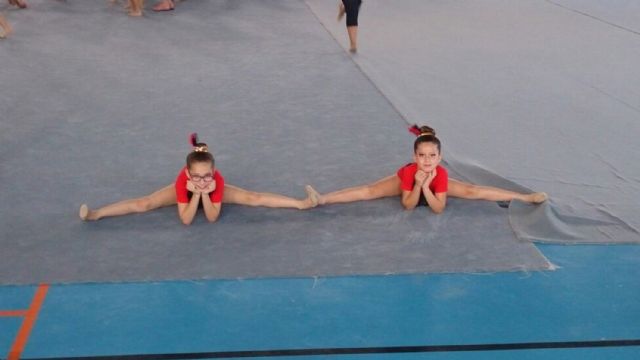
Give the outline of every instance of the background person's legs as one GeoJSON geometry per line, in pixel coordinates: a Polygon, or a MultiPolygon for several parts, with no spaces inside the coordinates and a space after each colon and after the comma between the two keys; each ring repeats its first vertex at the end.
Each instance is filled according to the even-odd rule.
{"type": "Polygon", "coordinates": [[[350,52],[357,52],[357,41],[358,21],[358,17],[359,9],[361,5],[362,1],[360,0],[343,0],[344,10],[346,14],[346,22],[347,30],[350,42],[350,52]]]}
{"type": "Polygon", "coordinates": [[[6,19],[3,15],[0,15],[0,39],[4,39],[12,33],[12,28],[6,19]]]}

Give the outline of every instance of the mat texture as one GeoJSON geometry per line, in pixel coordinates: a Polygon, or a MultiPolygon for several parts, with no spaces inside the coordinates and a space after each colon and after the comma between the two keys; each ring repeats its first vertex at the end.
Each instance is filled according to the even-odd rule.
{"type": "Polygon", "coordinates": [[[78,206],[85,201],[94,207],[127,198],[141,196],[173,182],[189,149],[186,136],[194,130],[210,145],[227,183],[250,189],[303,197],[303,186],[309,182],[323,192],[374,181],[388,175],[411,160],[413,137],[408,133],[402,118],[325,30],[303,1],[186,1],[170,14],[147,13],[142,19],[132,19],[105,1],[74,1],[59,2],[31,0],[29,11],[9,13],[16,33],[0,45],[0,115],[0,183],[0,284],[220,278],[323,276],[333,275],[538,270],[552,267],[532,244],[515,240],[506,211],[494,203],[451,200],[445,213],[437,217],[424,208],[405,213],[396,198],[300,211],[226,206],[217,224],[207,224],[200,215],[191,227],[181,226],[174,207],[144,214],[84,223],[77,218],[78,206]]]}
{"type": "MultiPolygon", "coordinates": [[[[399,1],[369,0],[361,7],[359,52],[353,59],[408,122],[425,123],[435,127],[444,143],[444,155],[454,169],[470,182],[520,190],[533,189],[547,192],[552,200],[543,206],[532,207],[516,201],[510,208],[510,222],[518,238],[529,241],[560,243],[640,243],[640,168],[636,159],[640,157],[640,124],[637,120],[640,113],[640,72],[637,65],[640,58],[639,3],[628,1],[575,1],[571,0],[527,1],[490,0],[486,1],[437,1],[403,0],[399,1]]],[[[322,23],[346,49],[348,43],[344,24],[336,22],[334,5],[322,0],[307,0],[308,4],[322,23]]]]}

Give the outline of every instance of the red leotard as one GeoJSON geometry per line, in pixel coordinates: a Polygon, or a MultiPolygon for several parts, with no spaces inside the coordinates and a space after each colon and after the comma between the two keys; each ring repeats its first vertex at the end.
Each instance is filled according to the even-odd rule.
{"type": "MultiPolygon", "coordinates": [[[[191,192],[187,190],[187,184],[188,178],[186,173],[187,167],[185,166],[179,173],[175,181],[175,187],[177,202],[180,203],[188,203],[190,199],[191,192]]],[[[216,188],[213,192],[209,193],[210,198],[212,203],[219,203],[222,201],[224,189],[224,179],[217,170],[214,173],[214,180],[216,183],[216,188]]]]}
{"type": "MultiPolygon", "coordinates": [[[[415,175],[418,170],[417,163],[410,163],[399,169],[397,173],[401,180],[401,189],[407,191],[412,191],[415,184],[415,175]]],[[[446,169],[439,165],[436,168],[437,173],[435,178],[431,182],[429,186],[430,189],[434,194],[439,193],[447,192],[448,188],[448,174],[446,169]]]]}

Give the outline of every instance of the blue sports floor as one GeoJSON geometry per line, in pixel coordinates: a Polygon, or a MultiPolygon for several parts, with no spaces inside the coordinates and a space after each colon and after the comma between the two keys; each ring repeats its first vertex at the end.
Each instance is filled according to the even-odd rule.
{"type": "MultiPolygon", "coordinates": [[[[116,358],[141,359],[237,358],[244,357],[307,359],[634,359],[640,358],[640,270],[640,246],[540,246],[544,254],[561,268],[557,271],[534,273],[466,274],[320,278],[106,284],[54,285],[49,288],[21,358],[116,358]]],[[[0,310],[21,310],[29,308],[36,291],[36,286],[14,287],[0,287],[0,310]]],[[[0,322],[0,348],[7,358],[25,317],[1,317],[0,322]]]]}

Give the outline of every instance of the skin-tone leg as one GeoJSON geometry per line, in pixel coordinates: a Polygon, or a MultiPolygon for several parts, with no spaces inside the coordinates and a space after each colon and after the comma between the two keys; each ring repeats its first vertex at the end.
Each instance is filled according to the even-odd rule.
{"type": "Polygon", "coordinates": [[[309,186],[306,187],[308,197],[304,199],[296,199],[277,194],[256,192],[243,189],[233,185],[225,184],[223,203],[236,204],[250,206],[258,206],[274,208],[291,208],[303,210],[312,208],[318,205],[317,199],[315,196],[315,191],[309,186]]]}
{"type": "Polygon", "coordinates": [[[510,201],[514,199],[529,203],[541,203],[547,200],[548,197],[546,193],[541,192],[539,193],[523,194],[502,189],[493,187],[475,185],[463,182],[453,179],[449,179],[447,195],[450,196],[464,199],[496,201],[510,201]]]}
{"type": "Polygon", "coordinates": [[[11,34],[12,32],[12,28],[3,15],[0,15],[0,38],[5,38],[11,34]]]}
{"type": "Polygon", "coordinates": [[[138,17],[142,16],[143,4],[143,0],[130,0],[129,3],[129,10],[128,14],[129,16],[138,17]]]}
{"type": "Polygon", "coordinates": [[[346,12],[346,10],[344,5],[341,1],[339,4],[337,19],[337,21],[341,21],[341,20],[344,16],[346,12]]]}
{"type": "Polygon", "coordinates": [[[163,207],[174,205],[177,203],[174,184],[165,187],[147,196],[138,198],[125,200],[105,206],[95,210],[89,209],[87,205],[83,204],[80,208],[79,216],[83,220],[87,221],[94,220],[98,220],[105,217],[118,216],[134,213],[141,213],[163,207]]]}
{"type": "Polygon", "coordinates": [[[370,200],[386,197],[395,196],[399,196],[401,193],[399,176],[391,175],[375,182],[375,183],[348,188],[340,190],[319,196],[318,202],[320,205],[370,200]]]}
{"type": "Polygon", "coordinates": [[[350,47],[349,51],[353,53],[357,52],[357,35],[358,27],[356,26],[350,26],[346,28],[348,29],[347,30],[350,42],[350,47]]]}

